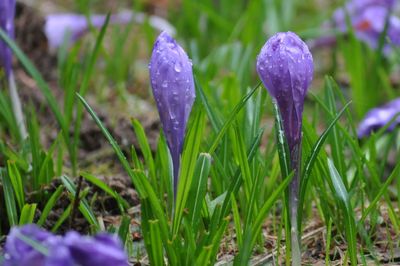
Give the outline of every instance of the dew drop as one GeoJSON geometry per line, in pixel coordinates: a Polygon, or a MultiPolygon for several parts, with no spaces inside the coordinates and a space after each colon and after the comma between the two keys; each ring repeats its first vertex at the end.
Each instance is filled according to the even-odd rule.
{"type": "Polygon", "coordinates": [[[180,73],[182,71],[182,67],[180,63],[178,61],[174,66],[174,70],[178,73],[180,73]]]}

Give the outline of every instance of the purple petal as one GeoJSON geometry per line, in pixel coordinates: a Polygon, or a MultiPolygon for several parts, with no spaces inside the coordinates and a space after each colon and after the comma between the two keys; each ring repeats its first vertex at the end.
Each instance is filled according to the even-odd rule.
{"type": "Polygon", "coordinates": [[[158,37],[154,46],[149,66],[150,78],[153,93],[157,106],[167,143],[170,150],[173,162],[174,172],[174,191],[176,191],[180,156],[184,140],[186,126],[192,107],[195,97],[195,89],[191,62],[184,50],[177,44],[175,40],[163,31],[158,37]]]}
{"type": "Polygon", "coordinates": [[[35,225],[26,225],[22,227],[16,227],[12,228],[7,238],[5,246],[5,256],[4,266],[18,266],[23,265],[40,266],[44,265],[45,259],[46,259],[45,255],[41,253],[23,240],[21,239],[21,235],[26,237],[44,246],[47,246],[49,241],[53,241],[51,239],[55,237],[50,233],[40,228],[35,225]]]}
{"type": "MultiPolygon", "coordinates": [[[[47,16],[44,30],[49,43],[49,47],[55,48],[59,47],[63,44],[65,36],[69,33],[69,38],[66,43],[72,43],[81,38],[84,34],[88,32],[89,28],[88,20],[86,16],[80,14],[70,13],[60,13],[58,14],[52,14],[47,16]]],[[[118,14],[110,16],[110,24],[128,24],[132,19],[134,15],[130,12],[123,12],[118,14]]],[[[106,18],[106,15],[92,15],[89,19],[92,26],[96,28],[101,28],[105,22],[106,18]]]]}
{"type": "Polygon", "coordinates": [[[67,42],[71,42],[75,41],[79,38],[88,30],[88,25],[86,16],[76,14],[68,13],[64,13],[62,14],[52,14],[46,17],[45,28],[44,28],[46,36],[48,40],[49,46],[55,48],[60,46],[63,44],[66,34],[69,34],[70,39],[66,40],[67,42]]]}
{"type": "Polygon", "coordinates": [[[306,44],[295,34],[291,32],[285,33],[278,33],[273,36],[266,42],[257,58],[257,71],[266,88],[276,101],[279,107],[283,121],[285,133],[290,147],[298,143],[301,135],[301,128],[304,99],[313,77],[313,58],[306,44]]]}
{"type": "Polygon", "coordinates": [[[68,232],[64,239],[64,243],[69,250],[71,256],[76,264],[83,266],[93,266],[91,265],[104,266],[112,265],[115,266],[128,266],[127,258],[122,245],[119,240],[115,236],[107,234],[99,234],[94,237],[81,236],[75,232],[68,232]]]}
{"type": "MultiPolygon", "coordinates": [[[[7,33],[10,38],[14,38],[14,21],[16,1],[14,0],[0,0],[0,25],[1,29],[7,33]]],[[[10,49],[7,44],[0,40],[0,65],[5,69],[6,76],[10,75],[12,63],[12,53],[10,49]]]]}
{"type": "MultiPolygon", "coordinates": [[[[377,49],[380,37],[384,30],[387,17],[391,9],[393,9],[396,2],[392,0],[354,0],[349,2],[342,8],[335,11],[333,15],[334,26],[340,31],[344,33],[348,31],[346,16],[348,14],[352,26],[358,39],[368,44],[373,49],[377,49]]],[[[393,15],[389,15],[388,36],[393,45],[400,45],[400,24],[399,19],[393,15]]],[[[390,52],[390,44],[386,44],[384,48],[385,55],[390,52]]]]}
{"type": "MultiPolygon", "coordinates": [[[[383,127],[391,121],[400,111],[400,98],[398,98],[380,107],[375,108],[370,110],[362,120],[359,125],[357,130],[359,138],[367,137],[374,131],[378,130],[383,127]]],[[[388,130],[390,131],[394,129],[400,122],[400,117],[398,116],[393,123],[389,126],[388,130]]]]}

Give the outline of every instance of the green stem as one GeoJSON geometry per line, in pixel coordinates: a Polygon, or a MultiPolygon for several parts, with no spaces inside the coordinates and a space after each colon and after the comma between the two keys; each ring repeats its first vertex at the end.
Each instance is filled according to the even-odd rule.
{"type": "Polygon", "coordinates": [[[9,75],[8,82],[9,92],[12,104],[12,107],[14,114],[22,140],[25,140],[28,136],[23,115],[21,102],[18,94],[15,79],[13,74],[11,70],[9,75]]]}
{"type": "Polygon", "coordinates": [[[301,140],[290,149],[290,157],[292,170],[294,171],[294,176],[289,186],[289,200],[290,222],[291,227],[290,231],[292,259],[292,265],[295,266],[301,265],[301,248],[298,221],[299,194],[300,174],[301,150],[301,140]]]}

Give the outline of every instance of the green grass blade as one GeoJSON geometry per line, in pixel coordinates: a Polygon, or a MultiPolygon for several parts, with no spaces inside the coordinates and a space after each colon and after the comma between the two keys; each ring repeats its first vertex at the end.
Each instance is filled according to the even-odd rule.
{"type": "MultiPolygon", "coordinates": [[[[94,226],[97,231],[100,230],[100,226],[95,215],[89,205],[89,204],[85,198],[81,198],[80,201],[79,206],[79,210],[80,210],[82,214],[90,224],[94,226]]],[[[76,187],[72,180],[70,178],[65,175],[63,175],[62,177],[61,175],[61,180],[64,185],[70,193],[74,196],[75,196],[76,192],[76,187]]]]}
{"type": "Polygon", "coordinates": [[[198,224],[200,220],[200,216],[203,203],[206,193],[207,189],[207,185],[208,175],[210,171],[212,158],[209,154],[203,153],[200,154],[196,164],[196,168],[194,172],[194,178],[192,183],[192,187],[190,193],[191,197],[188,200],[187,207],[189,211],[189,215],[188,220],[191,226],[195,232],[198,224]]]}
{"type": "Polygon", "coordinates": [[[19,223],[20,227],[22,225],[33,223],[36,208],[37,204],[25,204],[22,209],[20,217],[19,223]]]}
{"type": "Polygon", "coordinates": [[[385,184],[381,185],[378,192],[367,208],[364,212],[359,222],[363,222],[369,214],[371,211],[375,209],[377,204],[379,200],[387,190],[389,186],[395,178],[399,176],[400,166],[400,162],[398,162],[396,166],[390,175],[384,183],[385,184]]]}
{"type": "MultiPolygon", "coordinates": [[[[154,188],[155,188],[159,187],[158,186],[156,178],[156,172],[155,165],[151,149],[145,132],[142,126],[138,120],[136,119],[132,119],[131,122],[134,129],[135,134],[143,155],[149,172],[150,178],[151,181],[154,188]]],[[[160,190],[156,189],[156,192],[160,190]]]]}
{"type": "Polygon", "coordinates": [[[201,140],[202,138],[198,136],[202,136],[205,124],[205,116],[200,108],[196,110],[192,125],[186,137],[184,149],[182,155],[182,160],[180,172],[177,192],[175,209],[173,221],[173,235],[177,234],[181,225],[181,221],[184,209],[186,206],[189,193],[192,184],[194,171],[196,166],[196,162],[199,152],[201,140]]]}
{"type": "Polygon", "coordinates": [[[267,200],[261,207],[258,212],[254,222],[252,226],[252,232],[251,246],[253,247],[256,242],[258,235],[258,234],[262,227],[263,221],[264,221],[267,214],[277,200],[281,195],[284,190],[285,190],[292,179],[293,175],[294,174],[291,174],[285,178],[282,182],[273,192],[267,200]]]}
{"type": "Polygon", "coordinates": [[[338,199],[338,206],[342,209],[344,216],[344,221],[346,233],[347,242],[348,246],[348,252],[350,259],[352,265],[357,265],[357,241],[356,236],[357,230],[355,221],[354,212],[351,206],[350,199],[343,182],[342,179],[332,161],[328,158],[328,166],[333,186],[335,190],[335,193],[338,199]]]}
{"type": "Polygon", "coordinates": [[[72,203],[68,205],[68,206],[61,215],[54,225],[51,230],[54,234],[62,224],[70,217],[72,209],[72,203]]]}
{"type": "Polygon", "coordinates": [[[122,151],[120,147],[110,133],[105,127],[101,121],[93,110],[81,95],[77,94],[78,98],[92,117],[95,122],[101,130],[103,134],[109,142],[114,150],[124,169],[127,172],[131,179],[136,189],[141,197],[146,197],[146,192],[143,187],[143,186],[140,181],[141,180],[136,179],[136,176],[133,171],[130,165],[122,151]]]}
{"type": "Polygon", "coordinates": [[[117,201],[119,205],[122,210],[123,211],[129,208],[129,203],[120,196],[119,195],[118,193],[113,190],[106,184],[95,176],[88,173],[82,172],[81,175],[82,177],[105,192],[106,193],[111,196],[117,201]]]}
{"type": "Polygon", "coordinates": [[[25,204],[25,199],[24,186],[21,175],[15,163],[16,162],[7,161],[7,166],[8,176],[11,182],[15,195],[19,208],[19,210],[23,210],[22,209],[25,204]]]}
{"type": "Polygon", "coordinates": [[[46,220],[51,211],[56,204],[61,195],[63,191],[63,186],[61,185],[57,187],[56,191],[52,194],[50,198],[47,202],[45,206],[37,223],[40,226],[42,226],[46,220]]]}
{"type": "Polygon", "coordinates": [[[7,214],[8,222],[10,227],[18,225],[18,214],[16,206],[16,201],[14,195],[13,188],[7,172],[5,169],[0,169],[0,173],[3,187],[4,198],[7,214]]]}
{"type": "MultiPolygon", "coordinates": [[[[45,97],[60,126],[64,133],[64,136],[68,136],[68,132],[64,119],[56,99],[52,93],[48,85],[45,81],[40,73],[28,58],[9,36],[0,28],[0,38],[10,47],[14,54],[32,77],[36,81],[39,88],[45,97]]],[[[69,141],[69,136],[65,139],[69,141]]]]}
{"type": "MultiPolygon", "coordinates": [[[[300,181],[300,190],[299,205],[299,209],[302,211],[305,194],[312,169],[319,153],[323,146],[327,138],[333,127],[352,102],[348,102],[336,116],[325,130],[318,139],[311,150],[311,152],[304,165],[304,169],[300,181]]],[[[301,220],[302,212],[300,210],[299,216],[299,225],[301,225],[301,220]]]]}
{"type": "Polygon", "coordinates": [[[256,91],[260,86],[262,82],[260,82],[242,98],[232,111],[222,127],[218,133],[208,151],[209,154],[212,154],[216,149],[220,143],[222,138],[225,134],[228,129],[237,116],[240,110],[244,107],[246,103],[250,98],[256,91]]]}

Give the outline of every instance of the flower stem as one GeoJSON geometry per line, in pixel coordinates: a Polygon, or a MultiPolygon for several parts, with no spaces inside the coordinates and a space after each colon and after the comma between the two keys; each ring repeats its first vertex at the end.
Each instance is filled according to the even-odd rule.
{"type": "Polygon", "coordinates": [[[10,72],[8,81],[10,98],[11,98],[13,112],[16,120],[20,135],[23,141],[24,140],[28,137],[27,131],[26,129],[23,115],[21,102],[18,94],[15,80],[14,76],[12,72],[10,72]]]}
{"type": "Polygon", "coordinates": [[[292,263],[293,266],[301,265],[301,252],[300,237],[298,229],[298,207],[299,193],[300,173],[301,151],[301,143],[300,141],[290,148],[290,157],[292,170],[294,171],[294,176],[289,186],[289,201],[291,232],[291,241],[292,263]]]}

